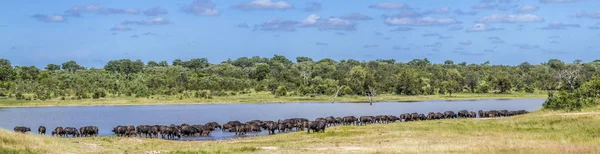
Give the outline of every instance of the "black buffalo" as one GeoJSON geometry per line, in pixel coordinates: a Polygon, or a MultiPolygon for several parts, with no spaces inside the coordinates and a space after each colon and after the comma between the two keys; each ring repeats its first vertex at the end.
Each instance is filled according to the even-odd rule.
{"type": "Polygon", "coordinates": [[[30,128],[22,126],[18,126],[13,129],[15,131],[13,132],[25,133],[31,131],[30,128]]]}
{"type": "Polygon", "coordinates": [[[70,135],[73,137],[80,137],[80,133],[77,128],[71,127],[66,127],[65,129],[64,127],[65,137],[68,137],[70,135]]]}
{"type": "Polygon", "coordinates": [[[324,133],[325,131],[325,129],[327,125],[327,123],[323,121],[313,121],[311,122],[310,122],[308,126],[307,133],[311,133],[310,132],[312,129],[313,133],[321,132],[324,133]]]}
{"type": "Polygon", "coordinates": [[[39,126],[38,130],[38,134],[45,135],[46,133],[46,127],[44,126],[39,126]]]}

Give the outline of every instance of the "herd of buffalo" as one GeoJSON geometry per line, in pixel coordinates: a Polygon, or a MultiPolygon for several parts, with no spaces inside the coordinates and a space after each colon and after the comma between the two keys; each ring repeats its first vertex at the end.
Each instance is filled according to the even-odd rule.
{"type": "MultiPolygon", "coordinates": [[[[332,116],[321,118],[317,118],[313,121],[303,118],[296,118],[274,121],[268,121],[254,120],[243,123],[239,121],[230,121],[221,125],[216,122],[210,122],[203,125],[196,125],[184,124],[178,125],[172,124],[168,126],[162,125],[140,125],[136,127],[132,125],[126,126],[118,126],[113,128],[112,131],[116,136],[123,137],[142,137],[170,139],[195,136],[209,136],[212,131],[219,130],[226,132],[233,132],[237,135],[241,136],[251,132],[255,133],[257,132],[266,131],[271,134],[293,131],[302,131],[307,130],[308,133],[324,132],[327,127],[341,125],[362,125],[380,123],[404,122],[430,120],[464,118],[483,118],[506,117],[529,113],[528,111],[522,110],[513,111],[501,110],[480,111],[476,112],[464,110],[461,110],[456,113],[452,111],[441,112],[430,112],[426,115],[417,113],[409,113],[401,114],[397,117],[392,115],[364,116],[357,117],[353,116],[337,117],[332,116]]],[[[72,127],[65,127],[65,128],[58,126],[51,132],[52,136],[69,137],[89,137],[98,135],[98,127],[94,126],[87,126],[78,128],[72,127]]],[[[24,133],[31,131],[30,127],[16,126],[13,131],[24,133]]],[[[38,128],[38,134],[46,134],[46,127],[42,126],[38,128]]]]}

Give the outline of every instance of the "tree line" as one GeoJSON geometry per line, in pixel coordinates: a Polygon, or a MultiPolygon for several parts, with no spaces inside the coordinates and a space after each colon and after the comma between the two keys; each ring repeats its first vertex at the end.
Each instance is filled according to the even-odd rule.
{"type": "Polygon", "coordinates": [[[600,60],[585,63],[579,60],[569,63],[555,59],[539,64],[532,64],[525,62],[515,66],[505,65],[493,65],[488,62],[480,64],[455,63],[449,60],[439,64],[432,63],[427,59],[416,59],[406,62],[398,62],[393,59],[381,59],[369,61],[361,61],[350,59],[337,61],[329,58],[317,60],[307,57],[298,57],[292,60],[280,55],[275,55],[271,58],[263,57],[243,57],[233,60],[227,60],[220,63],[211,63],[205,58],[196,58],[185,61],[178,59],[171,61],[147,61],[124,59],[110,61],[102,68],[87,68],[72,60],[61,64],[50,64],[41,69],[34,66],[12,66],[9,60],[0,58],[0,97],[29,100],[64,99],[81,99],[124,96],[147,97],[154,95],[169,95],[189,98],[193,97],[210,99],[214,96],[222,96],[264,91],[270,92],[276,96],[359,95],[372,97],[379,94],[414,95],[426,95],[464,93],[489,93],[534,92],[538,90],[575,90],[587,81],[600,74],[600,60]]]}

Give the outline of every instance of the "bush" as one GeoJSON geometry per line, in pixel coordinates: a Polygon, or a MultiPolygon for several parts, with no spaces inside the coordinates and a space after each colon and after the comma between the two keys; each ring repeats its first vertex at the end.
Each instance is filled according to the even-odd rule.
{"type": "Polygon", "coordinates": [[[597,105],[597,100],[593,98],[587,97],[581,97],[577,94],[575,93],[571,93],[564,91],[560,91],[562,92],[558,92],[558,94],[550,93],[548,98],[543,104],[543,108],[547,109],[556,110],[576,111],[580,111],[582,108],[589,107],[595,105],[597,105]]]}
{"type": "Polygon", "coordinates": [[[535,89],[534,88],[530,86],[526,86],[524,89],[526,93],[534,93],[535,91],[535,89]]]}
{"type": "Polygon", "coordinates": [[[254,88],[254,90],[258,92],[263,91],[265,90],[265,86],[261,84],[257,84],[254,88]]]}
{"type": "Polygon", "coordinates": [[[548,98],[543,104],[543,109],[559,110],[574,111],[578,111],[584,108],[598,106],[600,99],[600,77],[595,77],[593,80],[586,83],[581,87],[573,91],[565,90],[558,92],[557,94],[553,93],[548,93],[548,98]]]}
{"type": "Polygon", "coordinates": [[[194,97],[199,98],[208,99],[212,99],[211,92],[208,90],[199,90],[201,91],[196,91],[194,95],[194,97]]]}
{"type": "Polygon", "coordinates": [[[275,96],[286,96],[287,94],[287,88],[284,86],[279,86],[275,91],[275,93],[274,91],[275,96]]]}
{"type": "Polygon", "coordinates": [[[106,97],[106,94],[104,90],[100,89],[96,90],[93,94],[92,98],[95,99],[103,98],[106,97]]]}
{"type": "Polygon", "coordinates": [[[350,95],[354,95],[356,94],[349,86],[345,86],[340,90],[339,95],[342,96],[350,95]]]}
{"type": "Polygon", "coordinates": [[[25,99],[25,95],[24,97],[23,93],[19,92],[18,91],[15,95],[15,96],[17,100],[21,100],[25,99]]]}
{"type": "Polygon", "coordinates": [[[88,94],[85,93],[85,92],[81,90],[77,90],[75,94],[75,96],[79,99],[85,99],[89,98],[88,94]]]}
{"type": "Polygon", "coordinates": [[[477,88],[477,92],[480,93],[489,93],[490,87],[486,84],[480,84],[482,85],[478,85],[477,88]]]}
{"type": "MultiPolygon", "coordinates": [[[[435,89],[433,87],[429,86],[426,87],[422,89],[424,89],[424,93],[427,95],[431,95],[435,94],[435,89]]],[[[440,92],[442,92],[441,90],[440,92]]]]}
{"type": "Polygon", "coordinates": [[[138,89],[137,91],[136,89],[135,96],[136,97],[149,97],[150,95],[147,89],[138,89]]]}
{"type": "Polygon", "coordinates": [[[302,86],[298,87],[298,93],[303,96],[306,95],[313,93],[312,89],[308,86],[300,85],[302,86]]]}

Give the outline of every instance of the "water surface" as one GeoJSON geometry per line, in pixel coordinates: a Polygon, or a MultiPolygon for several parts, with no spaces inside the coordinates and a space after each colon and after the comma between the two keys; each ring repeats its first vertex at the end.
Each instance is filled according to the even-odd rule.
{"type": "MultiPolygon", "coordinates": [[[[57,126],[70,127],[77,127],[91,125],[98,126],[100,135],[112,135],[111,129],[118,125],[165,125],[186,123],[191,124],[203,124],[214,121],[220,124],[235,120],[243,122],[253,120],[270,120],[275,121],[279,119],[296,118],[306,118],[312,120],[319,117],[334,116],[338,117],[347,116],[384,115],[398,115],[403,113],[414,112],[421,113],[466,110],[476,111],[481,110],[526,110],[531,111],[540,109],[544,99],[513,99],[509,100],[484,100],[442,101],[400,102],[379,102],[372,105],[365,103],[281,103],[259,104],[215,104],[193,105],[158,105],[136,106],[96,106],[74,107],[44,107],[22,108],[0,108],[0,128],[11,130],[16,126],[27,126],[37,133],[37,127],[41,125],[45,126],[49,129],[48,134],[57,126]]],[[[204,140],[223,139],[236,137],[234,133],[214,131],[210,137],[190,138],[184,138],[184,140],[204,140]]],[[[249,136],[264,135],[268,132],[248,133],[249,136]]]]}

